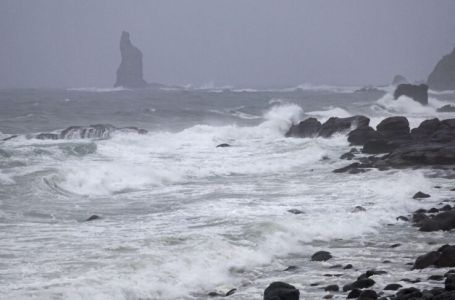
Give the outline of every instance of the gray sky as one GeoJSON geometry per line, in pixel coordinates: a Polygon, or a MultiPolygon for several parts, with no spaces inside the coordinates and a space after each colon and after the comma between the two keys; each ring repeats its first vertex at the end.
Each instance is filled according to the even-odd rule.
{"type": "Polygon", "coordinates": [[[144,54],[144,76],[147,81],[168,84],[191,84],[197,86],[213,83],[218,86],[229,85],[241,87],[273,87],[294,86],[301,83],[351,85],[389,83],[395,74],[403,74],[411,80],[425,79],[441,56],[450,52],[455,46],[455,0],[341,0],[337,1],[273,0],[150,0],[146,1],[92,0],[0,0],[0,87],[108,87],[113,85],[120,58],[118,43],[122,29],[130,32],[132,41],[144,54]]]}

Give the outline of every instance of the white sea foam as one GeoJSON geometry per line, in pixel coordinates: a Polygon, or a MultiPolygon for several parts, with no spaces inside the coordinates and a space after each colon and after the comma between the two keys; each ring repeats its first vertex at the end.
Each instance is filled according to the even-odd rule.
{"type": "Polygon", "coordinates": [[[90,92],[104,93],[107,92],[130,91],[128,90],[131,90],[123,87],[112,87],[114,88],[109,87],[105,88],[97,87],[81,87],[79,88],[70,88],[66,90],[71,91],[90,92]]]}

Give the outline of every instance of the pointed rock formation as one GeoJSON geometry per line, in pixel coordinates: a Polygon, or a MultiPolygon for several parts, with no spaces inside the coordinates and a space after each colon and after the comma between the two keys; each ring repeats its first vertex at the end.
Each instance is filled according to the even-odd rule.
{"type": "Polygon", "coordinates": [[[131,43],[129,33],[124,31],[123,30],[120,41],[121,61],[119,68],[117,70],[117,78],[114,87],[137,88],[143,88],[147,86],[147,82],[143,78],[143,71],[142,58],[143,56],[141,51],[131,43]]]}
{"type": "Polygon", "coordinates": [[[429,74],[428,83],[430,89],[442,91],[443,90],[455,90],[455,47],[451,54],[446,55],[439,61],[434,69],[430,75],[429,74]]]}

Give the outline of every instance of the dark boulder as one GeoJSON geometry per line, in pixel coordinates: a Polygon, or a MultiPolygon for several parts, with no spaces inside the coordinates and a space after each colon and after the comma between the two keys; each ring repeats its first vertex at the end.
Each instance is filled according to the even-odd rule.
{"type": "Polygon", "coordinates": [[[397,284],[389,284],[385,286],[384,289],[385,290],[397,290],[403,287],[401,286],[403,285],[397,284]]]}
{"type": "Polygon", "coordinates": [[[416,193],[413,197],[413,199],[420,199],[432,197],[428,194],[426,194],[420,191],[416,193]]]}
{"type": "Polygon", "coordinates": [[[351,299],[358,298],[360,295],[362,291],[359,289],[352,289],[347,296],[347,299],[351,299]]]}
{"type": "Polygon", "coordinates": [[[345,118],[332,117],[327,120],[324,124],[323,123],[319,132],[319,136],[327,138],[331,136],[336,133],[341,133],[356,129],[357,128],[368,127],[370,121],[368,117],[362,116],[355,116],[351,117],[345,118]]]}
{"type": "Polygon", "coordinates": [[[394,99],[398,99],[401,96],[406,96],[423,105],[427,105],[428,103],[428,86],[424,84],[419,85],[405,84],[399,84],[396,89],[394,93],[394,99]]]}
{"type": "Polygon", "coordinates": [[[432,251],[424,255],[418,257],[415,262],[413,266],[413,269],[423,269],[433,265],[437,262],[440,257],[441,254],[439,252],[435,251],[432,251]]]}
{"type": "Polygon", "coordinates": [[[375,283],[376,282],[372,279],[368,278],[359,278],[354,282],[350,284],[343,286],[343,291],[345,292],[354,289],[361,289],[368,288],[374,285],[375,283]]]}
{"type": "Polygon", "coordinates": [[[430,218],[426,218],[420,221],[417,225],[420,229],[420,231],[428,232],[435,231],[443,230],[444,231],[448,231],[455,228],[455,210],[445,211],[435,215],[430,218]]]}
{"type": "Polygon", "coordinates": [[[421,299],[422,295],[421,291],[419,289],[412,287],[408,288],[406,288],[399,290],[395,296],[395,299],[398,300],[414,300],[421,299]]]}
{"type": "Polygon", "coordinates": [[[368,127],[363,127],[357,128],[352,131],[348,134],[348,141],[349,141],[351,145],[363,145],[368,142],[372,140],[375,140],[383,138],[383,136],[372,128],[373,127],[366,126],[368,127]]]}
{"type": "Polygon", "coordinates": [[[398,148],[398,144],[385,139],[374,139],[366,142],[362,148],[362,152],[368,154],[374,154],[389,153],[398,148]]]}
{"type": "Polygon", "coordinates": [[[386,118],[379,123],[376,128],[378,132],[383,135],[387,139],[410,139],[410,129],[409,122],[406,117],[398,116],[390,117],[386,118]]]}
{"type": "Polygon", "coordinates": [[[455,274],[454,274],[447,276],[445,282],[445,290],[450,291],[454,291],[455,289],[455,274]]]}
{"type": "Polygon", "coordinates": [[[311,258],[311,261],[326,261],[332,258],[332,256],[330,252],[324,251],[319,251],[315,253],[314,253],[311,258]]]}
{"type": "Polygon", "coordinates": [[[226,143],[223,143],[218,145],[217,144],[216,148],[220,148],[231,147],[231,145],[226,143]]]}
{"type": "Polygon", "coordinates": [[[296,125],[292,125],[286,134],[286,137],[291,137],[308,138],[317,137],[322,125],[321,124],[316,118],[309,118],[305,120],[296,125]]]}
{"type": "Polygon", "coordinates": [[[414,269],[422,269],[426,268],[430,266],[441,267],[455,267],[455,246],[445,245],[441,247],[436,251],[432,251],[428,253],[417,258],[414,264],[414,269]]]}
{"type": "Polygon", "coordinates": [[[294,214],[298,215],[299,214],[303,214],[304,212],[298,209],[289,209],[288,212],[294,214]]]}
{"type": "Polygon", "coordinates": [[[101,217],[97,215],[92,215],[84,221],[87,221],[85,222],[97,220],[102,218],[101,217]]]}
{"type": "Polygon", "coordinates": [[[386,160],[388,165],[393,166],[408,166],[431,165],[451,165],[455,164],[455,143],[448,144],[434,143],[427,143],[423,144],[404,145],[394,150],[388,155],[386,160]]]}
{"type": "Polygon", "coordinates": [[[363,290],[359,296],[358,300],[374,300],[378,299],[378,294],[373,290],[363,290]]]}
{"type": "Polygon", "coordinates": [[[411,135],[413,139],[421,141],[421,139],[426,140],[430,139],[433,134],[441,127],[441,121],[437,118],[433,118],[435,119],[424,120],[419,126],[419,127],[412,129],[411,134],[411,135]]]}
{"type": "Polygon", "coordinates": [[[335,284],[327,286],[323,289],[326,291],[331,291],[335,292],[339,291],[339,286],[335,284]]]}
{"type": "Polygon", "coordinates": [[[283,282],[272,282],[266,289],[265,288],[263,300],[299,300],[300,293],[298,289],[291,285],[283,282]]]}
{"type": "Polygon", "coordinates": [[[444,56],[437,64],[434,69],[429,76],[427,83],[432,90],[455,90],[455,47],[451,53],[444,56]]]}

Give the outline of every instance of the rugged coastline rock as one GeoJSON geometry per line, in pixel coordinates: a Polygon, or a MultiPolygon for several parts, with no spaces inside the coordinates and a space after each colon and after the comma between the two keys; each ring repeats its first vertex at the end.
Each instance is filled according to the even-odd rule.
{"type": "Polygon", "coordinates": [[[423,105],[427,105],[428,103],[428,86],[424,84],[417,85],[407,84],[399,84],[396,89],[394,93],[394,99],[396,100],[401,96],[406,96],[423,105]]]}
{"type": "Polygon", "coordinates": [[[34,138],[44,140],[71,139],[107,139],[111,137],[112,133],[119,131],[122,132],[131,132],[139,134],[146,134],[147,130],[135,127],[116,127],[110,124],[93,124],[95,125],[83,126],[71,126],[56,133],[41,133],[34,136],[34,138]]]}
{"type": "Polygon", "coordinates": [[[117,70],[117,78],[114,87],[137,88],[143,88],[148,86],[147,82],[143,78],[143,63],[142,61],[143,55],[141,51],[131,43],[129,33],[123,30],[120,41],[121,62],[117,70]]]}
{"type": "Polygon", "coordinates": [[[321,124],[317,119],[313,118],[309,118],[295,125],[292,125],[286,134],[287,137],[300,137],[304,138],[311,137],[322,137],[327,138],[332,136],[333,134],[347,132],[354,129],[359,128],[363,128],[368,127],[370,121],[368,117],[362,116],[355,116],[351,117],[345,118],[332,117],[328,119],[325,123],[321,124]]]}
{"type": "Polygon", "coordinates": [[[445,105],[437,109],[437,112],[455,112],[455,106],[451,105],[445,105]]]}
{"type": "Polygon", "coordinates": [[[432,90],[436,90],[440,91],[447,90],[455,90],[455,47],[451,53],[444,56],[436,65],[433,71],[429,75],[427,83],[432,90]]]}

